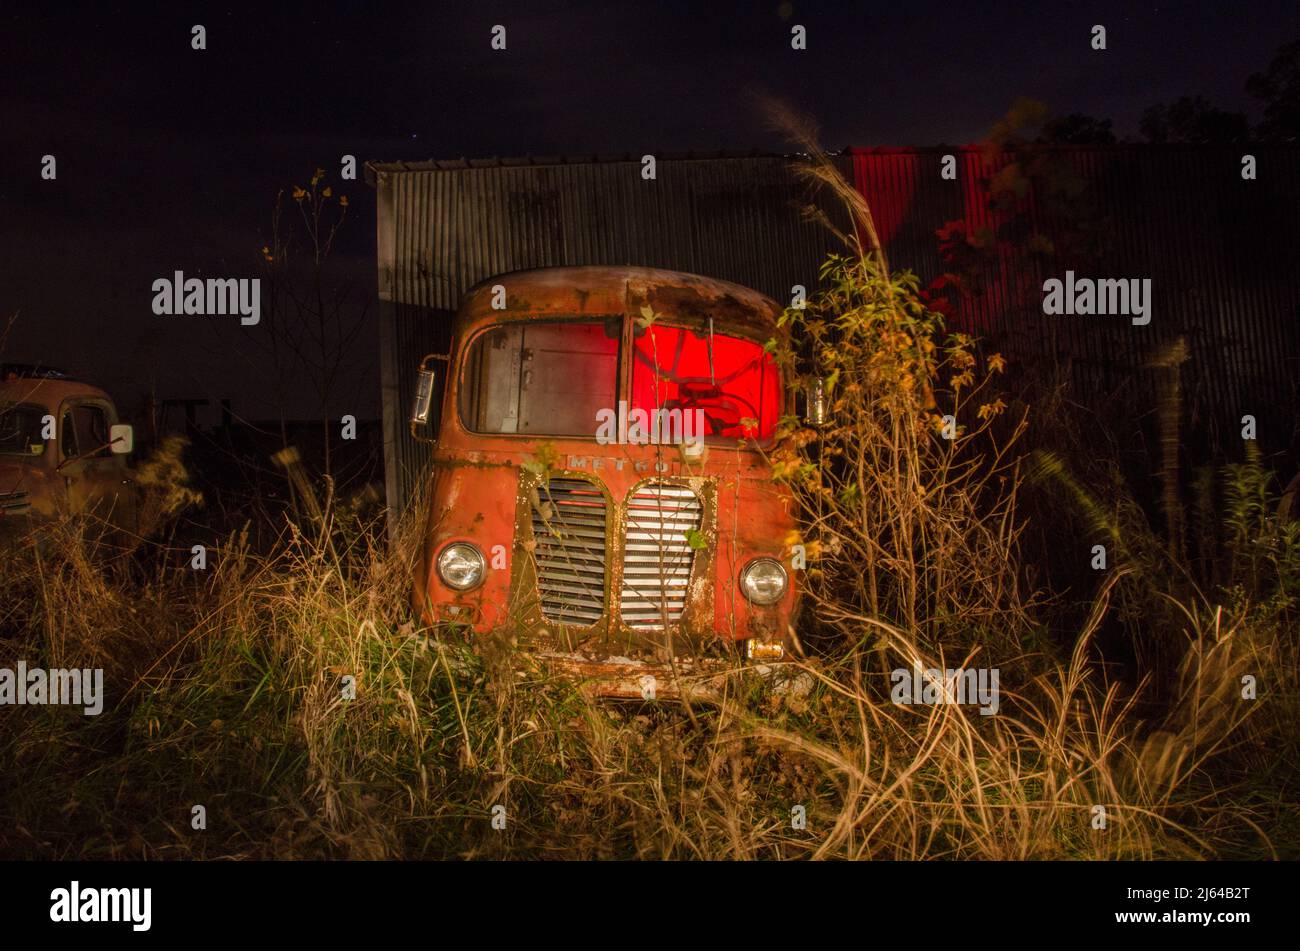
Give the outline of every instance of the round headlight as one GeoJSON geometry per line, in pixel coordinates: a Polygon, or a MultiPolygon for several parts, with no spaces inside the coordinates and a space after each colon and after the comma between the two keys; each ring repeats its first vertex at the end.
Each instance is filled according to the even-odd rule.
{"type": "Polygon", "coordinates": [[[753,560],[743,570],[740,577],[740,585],[742,592],[748,600],[757,605],[769,605],[780,601],[785,595],[788,584],[788,576],[783,566],[776,560],[764,557],[753,560]]]}
{"type": "Polygon", "coordinates": [[[458,590],[466,590],[477,586],[483,579],[487,565],[483,555],[475,545],[464,543],[452,543],[445,547],[437,559],[436,566],[439,577],[448,587],[458,590]]]}

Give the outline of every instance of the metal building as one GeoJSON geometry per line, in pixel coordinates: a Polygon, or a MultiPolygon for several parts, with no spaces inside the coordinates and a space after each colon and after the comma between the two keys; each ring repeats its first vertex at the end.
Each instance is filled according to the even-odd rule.
{"type": "Polygon", "coordinates": [[[653,181],[644,178],[640,156],[406,163],[367,163],[367,178],[378,190],[378,255],[386,490],[391,509],[402,509],[429,458],[426,446],[410,438],[405,422],[419,362],[424,353],[446,352],[451,318],[465,290],[486,278],[515,270],[560,265],[642,265],[695,273],[752,287],[779,301],[790,299],[792,285],[816,286],[819,266],[838,240],[822,223],[805,220],[800,210],[814,199],[810,187],[795,174],[792,160],[778,155],[660,156],[653,181]]]}
{"type": "MultiPolygon", "coordinates": [[[[1174,338],[1185,338],[1190,356],[1183,368],[1187,423],[1205,443],[1220,450],[1238,438],[1240,416],[1255,415],[1265,451],[1294,453],[1300,367],[1300,278],[1289,226],[1300,209],[1300,148],[1252,146],[1258,168],[1255,180],[1242,179],[1242,148],[1087,146],[1055,149],[1085,183],[1105,236],[1101,255],[1076,261],[1059,248],[1050,268],[998,253],[989,261],[978,293],[958,297],[953,322],[1024,362],[1054,361],[1079,395],[1122,399],[1129,410],[1154,409],[1155,375],[1146,364],[1174,338]],[[1042,311],[1042,281],[1069,267],[1085,277],[1152,279],[1152,321],[1141,328],[1120,317],[1046,317],[1042,311]]],[[[824,255],[838,248],[834,234],[802,213],[818,196],[795,171],[796,158],[760,154],[659,157],[654,180],[643,178],[640,156],[367,164],[367,178],[379,192],[377,226],[386,489],[391,508],[402,508],[429,460],[425,446],[409,438],[405,420],[421,356],[447,350],[450,319],[464,291],[489,276],[540,266],[619,264],[655,266],[731,280],[784,302],[798,283],[813,291],[824,255]]],[[[850,149],[835,159],[869,201],[892,268],[911,268],[927,283],[947,270],[935,232],[957,221],[971,234],[997,232],[1001,217],[989,209],[984,184],[1012,159],[965,147],[925,149],[850,149]],[[940,175],[944,155],[955,157],[956,178],[940,175]]],[[[818,201],[840,229],[847,226],[842,211],[818,201]]]]}

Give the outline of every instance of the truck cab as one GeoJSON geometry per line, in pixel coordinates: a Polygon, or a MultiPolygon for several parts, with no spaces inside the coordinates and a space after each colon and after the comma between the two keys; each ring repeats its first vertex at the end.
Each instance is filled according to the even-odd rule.
{"type": "Polygon", "coordinates": [[[454,320],[451,353],[425,357],[411,422],[413,434],[434,443],[424,544],[414,579],[413,608],[426,625],[457,628],[473,639],[501,638],[511,648],[592,683],[602,696],[645,697],[647,676],[661,697],[685,693],[684,683],[733,657],[772,661],[786,655],[798,590],[789,555],[796,528],[791,498],[774,482],[768,456],[779,422],[794,406],[767,344],[780,333],[778,304],[746,287],[688,274],[637,267],[561,267],[511,273],[486,280],[467,293],[454,320]],[[435,420],[432,397],[440,388],[442,406],[435,420]]]}
{"type": "Polygon", "coordinates": [[[0,365],[0,537],[11,540],[43,522],[65,515],[89,515],[101,520],[109,528],[131,532],[136,530],[137,494],[125,462],[133,443],[132,427],[120,423],[113,400],[102,390],[56,371],[24,366],[0,365]]]}

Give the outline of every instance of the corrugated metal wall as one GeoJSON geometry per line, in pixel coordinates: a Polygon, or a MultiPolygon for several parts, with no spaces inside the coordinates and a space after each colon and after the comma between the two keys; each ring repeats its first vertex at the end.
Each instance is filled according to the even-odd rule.
{"type": "MultiPolygon", "coordinates": [[[[1300,148],[1251,146],[1257,161],[1257,179],[1242,180],[1242,148],[1118,146],[1051,149],[1086,184],[1082,199],[1095,215],[1101,240],[1098,253],[1089,259],[1058,253],[1047,270],[1028,265],[1004,252],[985,270],[982,294],[961,299],[952,323],[985,337],[989,347],[1028,361],[1050,361],[1070,381],[1072,395],[1097,407],[1110,400],[1135,416],[1155,408],[1157,375],[1144,365],[1174,338],[1185,336],[1190,354],[1182,369],[1186,439],[1197,451],[1241,458],[1241,416],[1256,416],[1261,450],[1294,456],[1300,372],[1300,269],[1296,265],[1294,222],[1300,209],[1300,148]],[[1117,316],[1047,316],[1042,313],[1043,280],[1063,277],[1067,268],[1089,278],[1151,278],[1152,318],[1144,327],[1117,316]]],[[[1011,160],[1007,154],[987,155],[969,146],[961,149],[850,149],[856,185],[871,203],[892,267],[911,267],[927,282],[945,271],[934,231],[948,221],[963,220],[968,233],[1003,225],[1005,218],[990,212],[983,183],[1011,160]],[[945,181],[939,173],[944,153],[956,157],[957,180],[945,181]]],[[[1031,208],[1030,219],[1049,236],[1059,238],[1062,222],[1045,221],[1031,208]]]]}
{"type": "MultiPolygon", "coordinates": [[[[1257,416],[1262,449],[1294,452],[1300,353],[1300,271],[1296,267],[1291,224],[1300,208],[1300,149],[1258,147],[1258,179],[1241,181],[1241,149],[1079,148],[1060,150],[1086,182],[1105,227],[1105,250],[1099,262],[1056,261],[1049,275],[1004,257],[988,268],[984,293],[961,304],[953,323],[988,338],[988,345],[1027,362],[1048,360],[1063,369],[1077,397],[1110,397],[1139,414],[1155,406],[1155,374],[1142,366],[1167,340],[1185,334],[1192,354],[1183,371],[1189,427],[1208,449],[1230,447],[1245,413],[1257,416]],[[1145,328],[1122,317],[1048,317],[1041,314],[1042,280],[1069,267],[1080,277],[1153,279],[1153,318],[1145,328]]],[[[409,436],[404,422],[419,358],[447,348],[449,321],[464,291],[485,278],[515,270],[553,265],[628,264],[665,267],[735,281],[785,302],[794,283],[814,288],[819,265],[836,243],[829,231],[799,214],[812,195],[782,156],[660,159],[655,181],[643,180],[639,160],[441,162],[369,166],[379,191],[378,236],[386,465],[389,501],[401,507],[422,479],[428,451],[409,436]]],[[[945,271],[935,231],[948,221],[963,220],[971,231],[1002,223],[987,207],[980,181],[1007,163],[1006,155],[986,157],[976,148],[851,150],[838,161],[870,201],[893,268],[912,268],[927,282],[945,271]],[[945,152],[957,156],[958,179],[945,182],[938,172],[945,152]]]]}
{"type": "Polygon", "coordinates": [[[422,478],[428,458],[427,447],[411,439],[403,422],[412,392],[415,369],[423,353],[445,349],[448,318],[465,290],[488,277],[520,269],[566,265],[645,265],[696,273],[752,287],[780,301],[789,300],[793,284],[815,287],[819,266],[837,239],[824,225],[804,220],[800,209],[812,199],[812,190],[794,174],[789,160],[777,156],[659,159],[654,180],[644,180],[639,160],[518,164],[430,163],[417,166],[375,165],[370,168],[379,189],[379,244],[386,460],[389,499],[403,505],[422,478]]]}

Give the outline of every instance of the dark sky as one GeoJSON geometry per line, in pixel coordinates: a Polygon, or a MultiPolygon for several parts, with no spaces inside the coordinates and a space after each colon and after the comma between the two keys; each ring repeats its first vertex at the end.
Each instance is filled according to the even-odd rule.
{"type": "MultiPolygon", "coordinates": [[[[189,276],[256,277],[276,189],[307,183],[313,167],[325,166],[336,189],[340,155],[371,159],[682,150],[787,150],[749,106],[751,91],[781,95],[818,119],[826,146],[961,143],[977,140],[1019,95],[1044,99],[1056,114],[1080,112],[1114,120],[1117,134],[1135,136],[1141,112],[1155,102],[1192,94],[1258,118],[1242,87],[1279,45],[1300,35],[1300,6],[1294,1],[1143,3],[1112,2],[990,3],[627,2],[355,4],[345,9],[271,2],[248,8],[217,4],[101,5],[51,13],[41,4],[0,6],[0,321],[19,314],[0,359],[50,362],[101,382],[128,405],[153,384],[160,396],[232,397],[244,416],[269,416],[272,389],[250,357],[256,350],[235,318],[168,319],[151,313],[152,281],[181,269],[189,276]],[[1107,26],[1108,50],[1095,53],[1088,44],[1093,23],[1107,26]],[[488,45],[493,24],[507,26],[508,50],[496,53],[488,45]],[[790,27],[807,26],[809,50],[790,49],[790,27]],[[207,50],[191,50],[192,25],[207,27],[207,50]],[[56,155],[58,178],[41,181],[44,154],[56,155]]],[[[342,186],[351,203],[337,258],[359,301],[374,297],[374,202],[361,180],[342,186]]],[[[372,310],[350,373],[358,388],[335,411],[375,416],[379,384],[372,310]]],[[[295,416],[315,409],[305,394],[289,408],[295,416]]]]}

